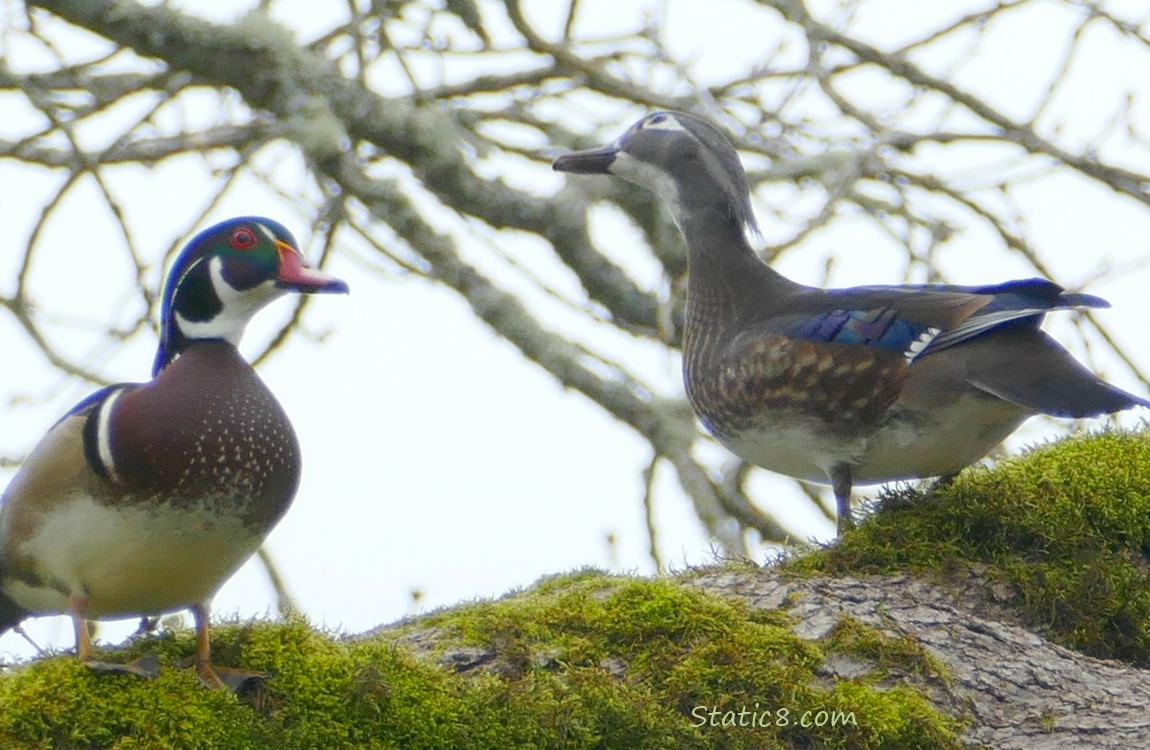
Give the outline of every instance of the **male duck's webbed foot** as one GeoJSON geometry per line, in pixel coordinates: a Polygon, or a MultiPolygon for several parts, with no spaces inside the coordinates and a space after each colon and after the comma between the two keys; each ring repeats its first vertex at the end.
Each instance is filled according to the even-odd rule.
{"type": "Polygon", "coordinates": [[[256,689],[266,680],[268,674],[239,669],[214,666],[211,661],[211,649],[209,629],[209,617],[207,605],[201,604],[191,608],[194,620],[196,633],[196,653],[192,658],[192,662],[201,681],[213,689],[227,689],[237,694],[244,694],[256,689]]]}
{"type": "Polygon", "coordinates": [[[73,624],[78,660],[93,671],[126,673],[149,679],[157,677],[159,673],[159,659],[154,655],[145,655],[126,663],[107,662],[95,658],[95,652],[86,618],[88,607],[87,595],[75,594],[68,599],[69,613],[73,624]]]}
{"type": "Polygon", "coordinates": [[[244,695],[260,689],[268,678],[266,673],[217,666],[209,664],[196,666],[196,670],[201,682],[213,689],[226,689],[238,695],[244,695]]]}
{"type": "Polygon", "coordinates": [[[89,659],[81,659],[82,663],[88,668],[98,672],[125,673],[147,679],[152,679],[159,676],[160,668],[159,658],[153,654],[148,654],[139,657],[129,662],[120,663],[89,659]]]}

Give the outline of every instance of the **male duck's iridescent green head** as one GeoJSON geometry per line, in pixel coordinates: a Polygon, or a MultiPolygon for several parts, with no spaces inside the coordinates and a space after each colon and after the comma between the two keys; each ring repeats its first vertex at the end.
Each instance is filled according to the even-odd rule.
{"type": "Polygon", "coordinates": [[[187,244],[169,273],[162,302],[161,339],[153,368],[154,376],[174,360],[190,343],[199,340],[225,340],[236,346],[254,314],[271,301],[286,293],[348,293],[348,286],[345,282],[307,264],[289,230],[277,221],[261,217],[238,217],[215,225],[201,232],[187,244]]]}

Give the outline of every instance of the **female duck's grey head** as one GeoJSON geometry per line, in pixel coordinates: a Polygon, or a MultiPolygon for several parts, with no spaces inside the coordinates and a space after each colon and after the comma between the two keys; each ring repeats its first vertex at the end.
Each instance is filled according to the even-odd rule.
{"type": "Polygon", "coordinates": [[[726,136],[712,124],[698,117],[681,112],[660,111],[651,114],[639,121],[609,146],[567,154],[556,159],[552,169],[566,172],[592,174],[612,174],[652,190],[668,205],[677,224],[682,228],[697,216],[710,211],[718,211],[752,231],[757,231],[750,201],[750,194],[745,172],[736,151],[726,136]]]}

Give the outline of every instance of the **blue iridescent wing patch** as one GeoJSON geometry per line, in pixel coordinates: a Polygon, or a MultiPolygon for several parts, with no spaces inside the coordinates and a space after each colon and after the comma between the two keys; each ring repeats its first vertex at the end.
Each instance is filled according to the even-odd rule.
{"type": "Polygon", "coordinates": [[[790,329],[785,334],[797,339],[849,345],[862,345],[900,352],[910,361],[922,354],[941,329],[923,324],[909,322],[898,318],[897,311],[888,306],[869,310],[854,310],[838,309],[807,318],[790,329]]]}

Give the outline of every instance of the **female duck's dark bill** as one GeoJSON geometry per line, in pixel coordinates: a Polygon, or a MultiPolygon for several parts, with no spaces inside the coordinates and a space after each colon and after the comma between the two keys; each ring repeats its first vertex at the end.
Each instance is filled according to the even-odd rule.
{"type": "Polygon", "coordinates": [[[615,145],[570,153],[559,157],[553,162],[553,170],[563,172],[586,174],[608,174],[613,163],[618,153],[618,149],[615,145]]]}

